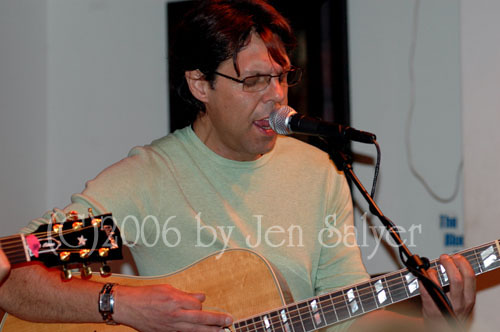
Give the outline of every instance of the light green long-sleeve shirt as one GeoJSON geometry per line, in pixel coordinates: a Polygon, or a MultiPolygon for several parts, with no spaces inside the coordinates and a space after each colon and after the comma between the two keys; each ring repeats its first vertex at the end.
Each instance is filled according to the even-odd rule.
{"type": "MultiPolygon", "coordinates": [[[[130,248],[141,275],[160,275],[178,270],[213,252],[228,248],[251,248],[267,258],[284,276],[296,301],[366,279],[367,275],[352,233],[353,220],[351,196],[343,174],[337,171],[325,153],[293,138],[279,136],[274,150],[255,161],[241,162],[226,159],[216,154],[202,143],[189,126],[158,140],[147,146],[134,148],[126,158],[111,166],[87,183],[84,192],[72,196],[72,202],[64,211],[75,210],[83,214],[90,207],[97,213],[112,212],[126,242],[134,245],[130,248]]],[[[34,230],[37,224],[50,220],[50,212],[41,219],[34,220],[26,230],[34,230]]]]}

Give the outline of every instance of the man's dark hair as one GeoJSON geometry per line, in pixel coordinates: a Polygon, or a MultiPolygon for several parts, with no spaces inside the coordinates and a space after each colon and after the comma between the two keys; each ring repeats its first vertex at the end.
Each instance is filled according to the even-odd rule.
{"type": "Polygon", "coordinates": [[[205,106],[191,94],[185,78],[185,72],[198,69],[204,74],[204,78],[213,86],[214,78],[214,73],[222,62],[232,58],[235,70],[239,77],[240,73],[236,60],[238,53],[249,42],[249,38],[252,32],[258,34],[265,44],[272,59],[282,66],[286,66],[286,59],[284,54],[289,54],[295,45],[296,41],[288,21],[273,7],[263,0],[203,0],[197,2],[194,8],[188,12],[177,28],[174,37],[171,58],[171,81],[176,91],[185,102],[190,123],[194,122],[199,112],[205,112],[205,106]]]}

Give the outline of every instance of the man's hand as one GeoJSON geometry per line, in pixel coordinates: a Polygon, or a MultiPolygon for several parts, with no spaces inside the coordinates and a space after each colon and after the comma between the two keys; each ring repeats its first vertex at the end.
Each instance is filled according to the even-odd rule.
{"type": "Polygon", "coordinates": [[[192,294],[181,291],[169,285],[158,285],[138,287],[131,287],[119,285],[115,286],[115,305],[113,317],[116,322],[130,326],[142,332],[169,331],[182,331],[219,332],[224,327],[232,324],[232,318],[226,314],[204,311],[202,311],[202,303],[205,299],[204,294],[192,294]]]}
{"type": "Polygon", "coordinates": [[[10,264],[2,250],[0,250],[0,282],[2,282],[7,275],[10,269],[10,264]]]}
{"type": "MultiPolygon", "coordinates": [[[[440,262],[444,267],[450,283],[450,290],[448,296],[451,302],[454,311],[460,321],[464,322],[469,318],[475,303],[476,291],[476,280],[474,271],[467,260],[462,256],[457,254],[450,257],[449,255],[441,255],[440,262]]],[[[446,324],[438,308],[428,293],[423,286],[420,286],[424,318],[431,324],[437,324],[442,325],[446,324]]],[[[437,271],[429,268],[428,272],[432,280],[439,285],[437,271]]]]}

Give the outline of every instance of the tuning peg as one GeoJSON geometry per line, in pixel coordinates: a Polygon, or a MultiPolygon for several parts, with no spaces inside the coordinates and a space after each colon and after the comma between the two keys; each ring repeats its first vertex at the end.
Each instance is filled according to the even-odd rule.
{"type": "Polygon", "coordinates": [[[68,280],[72,279],[72,273],[70,269],[68,269],[66,265],[63,265],[62,267],[61,276],[63,280],[68,280]]]}
{"type": "Polygon", "coordinates": [[[83,223],[78,221],[74,221],[76,222],[73,222],[72,227],[72,229],[76,231],[82,228],[83,227],[83,223]]]}
{"type": "Polygon", "coordinates": [[[66,215],[66,220],[69,221],[75,221],[79,219],[78,216],[78,212],[73,210],[69,212],[66,215]]]}
{"type": "Polygon", "coordinates": [[[64,252],[60,252],[59,255],[60,260],[64,262],[69,260],[71,253],[68,251],[62,251],[64,252]]]}
{"type": "Polygon", "coordinates": [[[95,227],[99,227],[102,221],[102,219],[100,218],[93,218],[92,221],[92,225],[95,227]]]}
{"type": "Polygon", "coordinates": [[[88,208],[88,214],[91,219],[92,217],[93,219],[94,215],[92,208],[88,208]]]}
{"type": "Polygon", "coordinates": [[[103,277],[109,277],[111,274],[111,268],[106,262],[102,262],[102,266],[100,268],[100,275],[103,277]]]}
{"type": "Polygon", "coordinates": [[[53,233],[58,234],[63,227],[63,225],[61,224],[53,224],[52,228],[53,232],[53,233]]]}
{"type": "Polygon", "coordinates": [[[109,254],[109,248],[107,248],[103,247],[98,250],[99,256],[105,258],[103,257],[107,257],[109,254]]]}
{"type": "Polygon", "coordinates": [[[81,249],[79,252],[79,254],[80,258],[85,259],[86,259],[90,256],[91,250],[89,249],[81,249]]]}
{"type": "Polygon", "coordinates": [[[91,267],[85,263],[84,263],[81,269],[81,273],[83,278],[90,278],[90,277],[92,273],[91,267]]]}

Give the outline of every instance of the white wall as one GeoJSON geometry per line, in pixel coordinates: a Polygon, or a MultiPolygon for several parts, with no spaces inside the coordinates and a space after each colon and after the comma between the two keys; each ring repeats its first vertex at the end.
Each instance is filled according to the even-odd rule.
{"type": "MultiPolygon", "coordinates": [[[[463,249],[460,245],[448,246],[445,242],[446,235],[463,236],[463,220],[462,173],[457,177],[462,158],[461,129],[460,42],[460,31],[459,3],[455,0],[438,1],[426,0],[417,1],[411,0],[350,0],[348,5],[351,105],[351,122],[354,127],[376,133],[382,152],[381,168],[376,199],[382,210],[397,225],[402,227],[401,237],[406,240],[410,251],[434,260],[442,253],[463,249]],[[455,198],[445,202],[435,199],[411,171],[407,154],[410,145],[413,166],[429,185],[433,194],[444,198],[451,197],[457,184],[459,189],[455,198]],[[441,227],[441,215],[447,215],[456,219],[456,228],[441,227]],[[410,117],[411,123],[408,130],[407,122],[410,117]],[[405,140],[409,134],[409,145],[405,140]]],[[[398,268],[400,260],[398,255],[391,257],[388,251],[377,246],[370,235],[363,231],[358,233],[367,269],[371,273],[382,273],[398,268]]],[[[353,166],[370,191],[374,165],[362,165],[358,163],[353,166]]],[[[375,147],[355,143],[352,148],[355,152],[375,157],[375,147]]],[[[361,214],[369,209],[355,189],[354,197],[361,208],[361,213],[356,214],[358,229],[366,224],[360,220],[361,214]]],[[[382,226],[378,219],[372,218],[373,226],[382,226]]]]}
{"type": "Polygon", "coordinates": [[[53,208],[67,206],[71,194],[82,191],[86,180],[91,179],[107,166],[125,157],[133,146],[146,144],[167,133],[167,69],[165,21],[165,1],[157,0],[98,0],[1,0],[0,5],[0,152],[2,158],[0,173],[0,209],[2,213],[0,235],[8,235],[16,232],[30,220],[53,208]]]}
{"type": "Polygon", "coordinates": [[[84,184],[83,180],[92,178],[105,167],[126,156],[131,147],[145,144],[167,133],[165,19],[165,5],[163,1],[116,0],[112,1],[49,0],[47,13],[48,59],[47,153],[47,194],[49,207],[67,205],[70,194],[80,191],[84,184]]]}
{"type": "Polygon", "coordinates": [[[35,0],[2,0],[0,4],[0,156],[0,209],[2,217],[0,219],[0,235],[6,235],[18,232],[19,228],[47,208],[46,190],[47,184],[46,174],[47,150],[47,85],[46,10],[46,2],[35,0]]]}
{"type": "MultiPolygon", "coordinates": [[[[377,133],[382,149],[382,163],[380,185],[377,197],[383,211],[398,224],[437,222],[428,211],[453,211],[463,204],[463,216],[460,221],[465,240],[465,247],[470,247],[498,239],[500,232],[500,225],[496,219],[496,208],[500,199],[498,191],[500,156],[496,148],[500,142],[500,133],[497,129],[500,118],[500,21],[500,3],[494,0],[466,1],[451,0],[443,1],[420,0],[415,58],[415,113],[412,135],[415,146],[413,152],[417,165],[436,192],[444,196],[450,193],[461,155],[464,163],[460,187],[463,194],[456,198],[457,206],[435,203],[410,173],[406,158],[406,148],[404,144],[405,122],[411,100],[408,66],[416,0],[349,0],[350,53],[352,118],[354,126],[377,133]],[[420,203],[424,210],[416,209],[420,203]],[[414,221],[416,215],[422,221],[414,221]]],[[[471,331],[496,331],[500,322],[497,301],[500,294],[500,272],[495,271],[478,278],[478,293],[474,319],[471,327],[471,331]]],[[[422,255],[435,250],[435,242],[441,241],[441,231],[435,229],[435,233],[425,237],[414,251],[422,255]]],[[[367,267],[375,271],[389,267],[387,254],[379,252],[375,253],[383,259],[367,261],[367,267]]],[[[358,165],[356,169],[370,189],[373,168],[358,165]]],[[[371,149],[355,145],[356,151],[374,155],[371,149]]]]}
{"type": "MultiPolygon", "coordinates": [[[[500,238],[500,223],[497,218],[500,195],[498,188],[500,184],[500,150],[500,132],[497,127],[500,122],[500,20],[500,2],[493,0],[461,1],[461,36],[463,108],[464,169],[465,193],[466,246],[474,246],[500,238]]],[[[500,293],[500,273],[496,271],[480,277],[478,298],[474,323],[474,331],[497,331],[500,324],[500,317],[497,312],[500,293]]]]}

